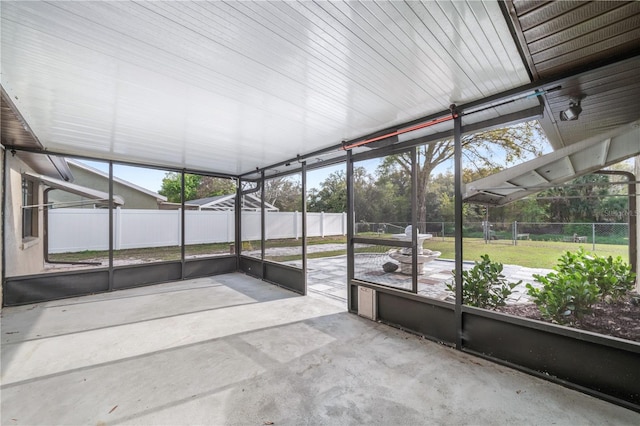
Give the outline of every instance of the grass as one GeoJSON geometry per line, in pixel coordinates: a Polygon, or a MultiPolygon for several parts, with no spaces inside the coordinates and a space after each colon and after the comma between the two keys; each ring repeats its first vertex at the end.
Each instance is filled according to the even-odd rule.
{"type": "MultiPolygon", "coordinates": [[[[545,268],[550,269],[555,266],[559,257],[566,251],[576,251],[581,246],[588,251],[592,251],[591,244],[583,244],[543,241],[519,241],[517,246],[512,245],[510,241],[492,241],[486,245],[483,239],[465,238],[463,244],[463,256],[465,260],[479,260],[482,254],[488,254],[491,260],[506,264],[511,264],[535,268],[545,268]]],[[[455,259],[455,251],[453,238],[447,238],[443,242],[441,238],[426,241],[424,247],[432,250],[442,252],[441,258],[448,259],[455,259]]],[[[594,253],[600,256],[620,256],[628,262],[628,245],[597,245],[594,253]]]]}
{"type": "MultiPolygon", "coordinates": [[[[114,260],[139,259],[149,261],[162,261],[179,260],[181,257],[181,249],[177,246],[169,246],[165,247],[159,247],[128,249],[114,250],[114,260]]],[[[88,251],[50,254],[49,257],[51,261],[72,262],[80,262],[95,259],[108,259],[108,251],[96,251],[86,250],[88,251]]],[[[217,255],[230,253],[230,243],[213,243],[211,244],[205,244],[189,245],[185,247],[185,252],[186,256],[217,255]]],[[[310,237],[306,240],[308,245],[312,245],[338,243],[346,243],[346,236],[332,236],[330,237],[310,237]]],[[[301,245],[301,240],[285,239],[275,239],[266,241],[266,247],[270,248],[283,247],[289,247],[297,245],[301,245]]],[[[260,241],[243,241],[243,251],[260,250],[260,241]]],[[[346,254],[346,251],[342,251],[335,255],[346,254]]],[[[312,257],[323,257],[316,255],[312,257]]]]}
{"type": "MultiPolygon", "coordinates": [[[[588,251],[592,251],[592,245],[549,241],[518,241],[518,246],[512,246],[511,241],[503,240],[492,241],[487,244],[480,238],[464,238],[463,254],[464,260],[475,261],[482,255],[487,253],[492,260],[505,264],[511,264],[537,268],[553,268],[561,254],[567,251],[576,251],[581,245],[588,251]]],[[[153,248],[130,249],[114,251],[114,260],[139,259],[146,261],[180,260],[180,247],[157,247],[153,248]]],[[[185,249],[186,256],[230,254],[230,243],[217,243],[215,244],[189,245],[185,249]]],[[[74,262],[108,258],[108,251],[83,251],[85,252],[51,254],[50,259],[56,261],[74,262]]],[[[454,238],[446,238],[434,238],[425,242],[424,247],[442,253],[441,259],[455,259],[454,238]]],[[[628,245],[596,245],[595,253],[601,256],[620,256],[628,262],[628,245]]],[[[308,237],[308,245],[346,243],[346,236],[334,237],[308,237]]],[[[280,239],[266,241],[266,248],[300,246],[301,240],[280,239]]],[[[333,250],[313,253],[308,253],[308,259],[346,255],[346,250],[333,250]]],[[[301,254],[280,256],[267,256],[269,260],[281,262],[300,260],[301,254]]],[[[243,250],[258,250],[260,246],[259,241],[243,241],[243,250]]],[[[387,234],[359,234],[359,236],[370,238],[391,238],[387,234]]],[[[367,252],[372,250],[365,248],[357,248],[355,252],[367,252]]]]}

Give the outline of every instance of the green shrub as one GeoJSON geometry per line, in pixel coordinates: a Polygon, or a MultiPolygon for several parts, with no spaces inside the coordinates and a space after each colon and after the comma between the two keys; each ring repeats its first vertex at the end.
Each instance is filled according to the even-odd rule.
{"type": "MultiPolygon", "coordinates": [[[[514,287],[523,282],[509,283],[502,274],[503,266],[501,263],[491,261],[487,254],[481,256],[481,262],[475,262],[474,268],[462,272],[463,302],[468,305],[488,309],[494,309],[499,306],[504,306],[514,287]]],[[[455,294],[455,283],[449,283],[446,288],[455,294]]],[[[454,275],[456,271],[451,271],[454,275]]]]}
{"type": "Polygon", "coordinates": [[[545,276],[539,275],[534,275],[535,280],[544,285],[540,290],[527,283],[528,293],[538,307],[543,317],[560,324],[574,323],[591,310],[592,305],[599,300],[614,301],[623,298],[633,288],[636,276],[631,271],[631,267],[619,257],[601,257],[587,252],[580,248],[576,253],[566,252],[559,258],[558,263],[554,268],[555,272],[551,272],[545,276]]]}
{"type": "Polygon", "coordinates": [[[587,252],[580,248],[576,253],[567,252],[560,257],[558,261],[558,265],[554,268],[560,274],[570,274],[578,272],[587,279],[589,283],[594,284],[599,288],[599,296],[601,300],[613,301],[618,300],[626,296],[628,292],[632,290],[634,285],[636,276],[631,271],[631,266],[624,262],[620,256],[614,258],[611,256],[603,257],[587,252]]]}
{"type": "Polygon", "coordinates": [[[534,279],[544,285],[540,290],[527,283],[528,293],[544,318],[559,324],[572,324],[590,311],[592,305],[599,299],[599,289],[595,284],[591,284],[586,277],[579,272],[557,274],[552,272],[544,276],[535,274],[534,279]]]}

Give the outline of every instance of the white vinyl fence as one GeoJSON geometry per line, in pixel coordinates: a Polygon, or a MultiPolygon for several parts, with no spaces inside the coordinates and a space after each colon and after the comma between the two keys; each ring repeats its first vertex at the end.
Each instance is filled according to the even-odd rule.
{"type": "MultiPolygon", "coordinates": [[[[107,209],[51,209],[48,215],[49,253],[77,252],[88,250],[108,250],[109,215],[107,209]]],[[[114,250],[136,248],[172,246],[179,246],[181,241],[180,210],[145,210],[116,208],[114,212],[114,250]]],[[[217,211],[185,211],[185,244],[199,244],[233,242],[235,230],[235,212],[217,211]]],[[[297,238],[302,237],[302,212],[265,212],[266,239],[297,238]]],[[[321,236],[346,235],[346,213],[307,213],[307,236],[321,236]]],[[[242,212],[242,240],[259,240],[261,236],[260,212],[242,212]]]]}

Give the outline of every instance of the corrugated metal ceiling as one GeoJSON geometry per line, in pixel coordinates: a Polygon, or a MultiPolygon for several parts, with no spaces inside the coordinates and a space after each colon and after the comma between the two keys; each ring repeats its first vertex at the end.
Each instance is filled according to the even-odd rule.
{"type": "Polygon", "coordinates": [[[631,49],[637,49],[640,38],[640,3],[633,1],[543,1],[515,0],[512,2],[520,29],[533,66],[533,71],[537,78],[550,77],[628,52],[631,49]]]}
{"type": "Polygon", "coordinates": [[[555,80],[560,88],[545,94],[545,116],[540,122],[556,151],[468,184],[464,197],[466,201],[494,205],[503,205],[551,187],[567,182],[576,177],[594,172],[640,153],[640,55],[640,2],[568,1],[556,2],[515,0],[506,2],[512,23],[535,81],[555,80]],[[579,100],[582,111],[576,120],[560,121],[560,113],[568,108],[572,99],[579,100]]]}
{"type": "MultiPolygon", "coordinates": [[[[0,3],[2,18],[2,84],[43,145],[53,151],[147,164],[234,174],[238,174],[319,149],[389,126],[447,109],[451,102],[465,103],[529,83],[529,77],[497,2],[356,2],[4,2],[0,3]]],[[[495,110],[492,116],[512,112],[495,110]]]]}
{"type": "MultiPolygon", "coordinates": [[[[0,136],[4,145],[19,145],[36,150],[43,148],[38,140],[20,114],[6,92],[2,89],[0,99],[0,136]]],[[[45,156],[25,151],[11,153],[16,155],[32,169],[39,173],[50,176],[61,177],[67,181],[72,180],[72,175],[70,170],[64,159],[53,156],[45,156]]]]}
{"type": "Polygon", "coordinates": [[[640,80],[637,76],[640,69],[640,1],[542,1],[514,0],[507,2],[508,11],[534,80],[557,78],[575,73],[581,75],[561,79],[562,89],[546,95],[547,113],[542,124],[552,144],[556,149],[589,139],[597,138],[604,139],[616,134],[622,126],[640,119],[640,80]],[[559,113],[568,108],[572,97],[584,97],[582,104],[583,112],[577,121],[558,121],[559,113]],[[588,71],[608,63],[606,68],[588,71]]]}

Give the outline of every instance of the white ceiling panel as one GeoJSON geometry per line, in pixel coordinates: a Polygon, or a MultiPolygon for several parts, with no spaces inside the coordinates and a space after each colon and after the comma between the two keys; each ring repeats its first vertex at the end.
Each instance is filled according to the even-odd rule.
{"type": "Polygon", "coordinates": [[[545,165],[535,170],[537,173],[542,176],[549,182],[555,181],[559,181],[566,178],[572,178],[576,173],[571,157],[572,156],[565,156],[558,160],[545,165]]]}
{"type": "MultiPolygon", "coordinates": [[[[21,2],[1,1],[2,35],[1,84],[44,147],[50,151],[161,166],[183,168],[237,175],[327,147],[387,127],[447,109],[452,102],[465,104],[530,82],[497,1],[394,2],[390,1],[298,2],[21,2]]],[[[484,115],[492,117],[505,113],[498,109],[484,115]]]]}

